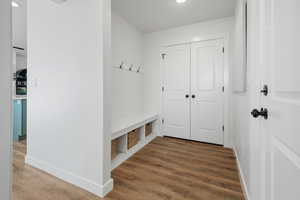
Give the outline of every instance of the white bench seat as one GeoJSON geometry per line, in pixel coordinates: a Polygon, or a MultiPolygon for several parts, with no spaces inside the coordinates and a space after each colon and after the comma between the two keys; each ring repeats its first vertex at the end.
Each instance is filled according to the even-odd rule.
{"type": "Polygon", "coordinates": [[[112,140],[113,140],[126,134],[131,131],[143,126],[158,119],[158,114],[150,114],[146,115],[143,115],[135,117],[129,119],[125,119],[119,122],[115,123],[113,123],[112,134],[112,140]]]}

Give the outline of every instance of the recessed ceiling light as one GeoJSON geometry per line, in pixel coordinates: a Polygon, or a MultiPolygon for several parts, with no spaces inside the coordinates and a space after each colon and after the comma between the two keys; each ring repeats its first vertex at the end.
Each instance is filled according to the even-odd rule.
{"type": "Polygon", "coordinates": [[[19,4],[13,1],[11,2],[13,3],[11,3],[13,7],[19,7],[19,4]]]}
{"type": "Polygon", "coordinates": [[[187,1],[185,0],[177,0],[175,1],[179,4],[185,3],[187,1]]]}

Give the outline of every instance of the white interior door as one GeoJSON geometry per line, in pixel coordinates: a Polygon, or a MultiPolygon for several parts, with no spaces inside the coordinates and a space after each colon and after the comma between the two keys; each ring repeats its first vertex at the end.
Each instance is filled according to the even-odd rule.
{"type": "Polygon", "coordinates": [[[263,122],[263,133],[266,137],[266,163],[265,170],[266,200],[296,200],[300,199],[300,98],[300,62],[299,58],[300,34],[300,28],[299,24],[300,14],[299,10],[300,4],[300,0],[263,0],[261,5],[263,9],[264,18],[263,23],[263,41],[262,45],[264,49],[263,65],[267,68],[264,81],[269,85],[270,91],[269,95],[263,98],[264,105],[269,111],[269,119],[263,122]]]}
{"type": "Polygon", "coordinates": [[[214,40],[212,41],[206,41],[192,44],[191,51],[191,93],[192,97],[191,102],[191,139],[204,142],[219,144],[223,144],[223,88],[224,84],[223,51],[223,40],[214,40]]]}
{"type": "Polygon", "coordinates": [[[163,67],[164,81],[163,85],[164,89],[163,96],[163,105],[164,127],[164,135],[174,137],[186,139],[190,139],[190,110],[189,103],[190,99],[185,95],[189,95],[190,91],[189,77],[190,67],[190,49],[189,45],[181,45],[179,46],[174,46],[166,48],[163,61],[163,67]]]}

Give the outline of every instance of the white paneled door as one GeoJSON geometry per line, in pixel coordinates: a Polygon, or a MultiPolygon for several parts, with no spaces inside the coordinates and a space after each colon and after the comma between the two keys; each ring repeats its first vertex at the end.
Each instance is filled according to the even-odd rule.
{"type": "Polygon", "coordinates": [[[190,81],[189,77],[190,69],[190,45],[181,45],[167,48],[164,55],[163,53],[163,73],[164,75],[163,92],[164,97],[163,100],[164,130],[166,135],[180,138],[187,139],[190,137],[190,103],[189,105],[190,81]]]}
{"type": "Polygon", "coordinates": [[[163,63],[163,72],[164,76],[163,89],[163,99],[164,135],[169,136],[217,144],[223,144],[223,79],[224,75],[223,62],[223,40],[213,40],[184,45],[174,46],[166,48],[163,63]]]}
{"type": "Polygon", "coordinates": [[[213,41],[209,41],[192,44],[191,49],[191,93],[192,97],[191,102],[191,139],[210,143],[223,144],[223,90],[224,80],[223,63],[223,42],[220,40],[215,40],[213,41]]]}
{"type": "Polygon", "coordinates": [[[265,171],[265,195],[264,200],[296,200],[300,199],[300,102],[300,59],[299,61],[300,29],[299,24],[300,14],[299,10],[300,6],[300,0],[264,0],[259,2],[263,12],[262,29],[262,45],[264,54],[262,58],[263,69],[265,69],[263,84],[269,85],[269,91],[268,95],[262,97],[263,103],[263,107],[268,109],[269,113],[269,118],[262,121],[263,132],[261,133],[266,139],[266,152],[264,169],[265,171]]]}

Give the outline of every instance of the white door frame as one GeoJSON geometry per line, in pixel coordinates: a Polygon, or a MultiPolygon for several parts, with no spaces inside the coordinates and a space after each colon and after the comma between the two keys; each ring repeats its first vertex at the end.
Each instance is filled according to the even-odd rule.
{"type": "MultiPolygon", "coordinates": [[[[224,95],[224,108],[223,106],[224,112],[224,141],[223,143],[224,147],[228,148],[232,148],[233,147],[232,142],[232,136],[230,135],[231,131],[231,117],[230,113],[231,103],[230,92],[232,87],[231,80],[231,73],[229,59],[230,54],[229,52],[231,51],[229,43],[229,33],[224,33],[220,34],[200,35],[194,38],[200,38],[196,40],[192,39],[189,41],[177,41],[176,43],[168,44],[161,45],[160,55],[164,53],[166,47],[169,47],[182,44],[189,44],[211,40],[215,40],[222,39],[224,42],[224,46],[225,50],[224,55],[224,88],[225,86],[224,95]]],[[[160,63],[161,81],[161,87],[163,87],[163,65],[162,58],[160,63]]],[[[161,105],[163,105],[163,94],[161,91],[161,105]]],[[[162,107],[160,112],[163,113],[163,107],[162,107]]],[[[163,130],[163,126],[162,124],[162,128],[163,130]]]]}
{"type": "Polygon", "coordinates": [[[11,117],[12,105],[12,43],[11,14],[11,0],[2,0],[0,3],[0,11],[1,15],[0,20],[0,33],[1,31],[0,38],[0,200],[9,200],[11,197],[11,193],[12,189],[11,185],[12,165],[11,161],[12,161],[12,123],[11,117]]]}

